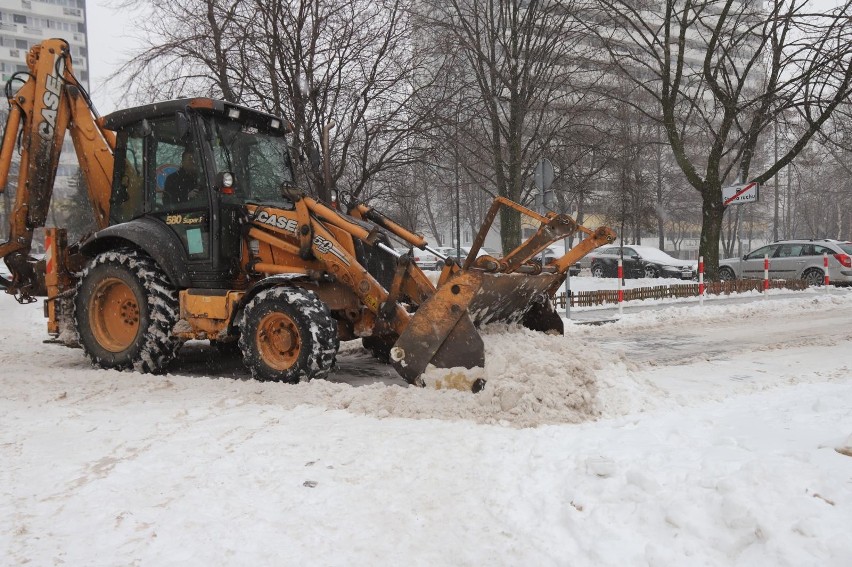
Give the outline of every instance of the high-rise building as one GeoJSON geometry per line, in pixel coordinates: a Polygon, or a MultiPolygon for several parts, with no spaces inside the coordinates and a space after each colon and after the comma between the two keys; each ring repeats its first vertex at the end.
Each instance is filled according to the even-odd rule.
{"type": "Polygon", "coordinates": [[[45,39],[56,37],[64,39],[69,43],[76,76],[87,88],[89,76],[85,0],[0,0],[0,74],[4,83],[17,71],[27,71],[26,56],[31,47],[45,39]]]}
{"type": "MultiPolygon", "coordinates": [[[[69,43],[75,76],[88,91],[89,84],[88,42],[86,20],[86,0],[0,0],[0,85],[4,86],[18,72],[28,72],[26,58],[31,47],[48,38],[62,38],[69,43]]],[[[54,204],[68,197],[78,170],[78,162],[70,139],[66,137],[57,173],[54,194],[54,204]]],[[[17,158],[11,169],[9,182],[2,200],[3,210],[0,220],[5,221],[11,203],[17,176],[17,158]]],[[[12,85],[13,92],[22,86],[23,81],[14,81],[12,85]]],[[[0,116],[5,124],[5,104],[0,116]]],[[[5,235],[5,227],[0,227],[0,235],[5,235]]]]}

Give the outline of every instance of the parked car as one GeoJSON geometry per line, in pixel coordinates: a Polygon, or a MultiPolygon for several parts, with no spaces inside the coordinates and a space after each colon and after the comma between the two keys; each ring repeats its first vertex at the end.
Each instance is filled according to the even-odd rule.
{"type": "Polygon", "coordinates": [[[688,280],[696,278],[697,272],[697,262],[678,259],[654,247],[635,245],[628,246],[607,246],[599,248],[592,254],[590,267],[593,277],[617,277],[618,259],[623,256],[623,269],[625,278],[657,278],[662,277],[688,280]]]}
{"type": "Polygon", "coordinates": [[[775,279],[803,279],[813,286],[818,286],[824,283],[825,272],[823,255],[827,253],[829,266],[828,270],[831,283],[840,284],[852,284],[852,243],[827,239],[816,240],[802,239],[791,239],[774,242],[746,254],[741,258],[724,259],[719,262],[719,275],[721,280],[746,279],[751,278],[762,279],[764,275],[764,257],[768,256],[770,260],[769,277],[775,279]]]}
{"type": "Polygon", "coordinates": [[[410,249],[404,248],[395,248],[395,250],[401,254],[407,254],[411,251],[414,262],[423,269],[432,270],[436,269],[436,267],[440,259],[433,253],[415,248],[410,249]]]}
{"type": "MultiPolygon", "coordinates": [[[[461,256],[458,255],[459,249],[455,247],[440,247],[436,248],[437,251],[447,257],[451,257],[455,260],[463,261],[468,255],[470,251],[470,247],[463,246],[460,248],[461,256]]],[[[486,255],[492,255],[487,251],[488,249],[483,248],[478,251],[477,258],[486,255]]],[[[438,257],[436,269],[443,269],[445,263],[438,257]]]]}

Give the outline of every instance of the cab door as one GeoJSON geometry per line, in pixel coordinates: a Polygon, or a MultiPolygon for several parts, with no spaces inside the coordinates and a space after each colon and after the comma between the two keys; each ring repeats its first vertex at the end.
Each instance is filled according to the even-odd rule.
{"type": "Polygon", "coordinates": [[[204,165],[204,158],[191,128],[187,128],[186,123],[179,125],[175,115],[149,120],[150,132],[145,140],[146,170],[146,201],[149,214],[165,223],[179,238],[189,262],[190,276],[195,286],[202,287],[212,287],[208,281],[212,272],[211,221],[210,188],[204,165]]]}

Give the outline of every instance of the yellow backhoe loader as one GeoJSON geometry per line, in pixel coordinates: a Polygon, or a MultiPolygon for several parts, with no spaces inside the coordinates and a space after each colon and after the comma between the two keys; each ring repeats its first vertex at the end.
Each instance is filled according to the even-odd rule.
{"type": "Polygon", "coordinates": [[[592,249],[615,239],[610,228],[586,229],[567,216],[553,213],[542,215],[498,197],[463,263],[448,258],[436,286],[393,242],[404,242],[406,247],[431,250],[425,240],[365,204],[356,202],[323,203],[304,194],[295,186],[287,137],[289,124],[281,118],[218,100],[199,98],[165,101],[99,116],[73,73],[67,42],[53,38],[33,47],[28,54],[29,73],[17,74],[6,87],[10,109],[0,151],[0,192],[6,186],[15,149],[21,156],[9,240],[0,244],[0,253],[13,275],[0,283],[22,303],[44,295],[49,334],[69,344],[78,343],[96,367],[163,372],[186,339],[210,340],[223,350],[238,348],[255,379],[292,382],[325,376],[333,369],[340,340],[360,339],[376,357],[387,359],[409,384],[423,385],[421,376],[429,364],[442,368],[483,366],[485,352],[477,327],[493,321],[517,322],[540,331],[563,331],[551,302],[570,265],[592,249]],[[64,228],[45,228],[45,258],[36,262],[31,255],[34,231],[45,226],[65,131],[69,132],[85,178],[97,230],[78,242],[68,242],[64,228]],[[541,223],[538,232],[502,259],[476,256],[500,207],[512,207],[541,223]],[[528,261],[550,243],[579,231],[586,235],[578,245],[549,266],[528,261]],[[23,85],[12,93],[14,81],[23,85]]]}

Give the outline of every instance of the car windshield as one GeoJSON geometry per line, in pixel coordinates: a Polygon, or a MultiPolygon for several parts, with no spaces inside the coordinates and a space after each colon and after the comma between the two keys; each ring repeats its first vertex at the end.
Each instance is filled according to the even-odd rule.
{"type": "Polygon", "coordinates": [[[852,243],[839,243],[838,246],[846,253],[852,255],[852,243]]]}
{"type": "Polygon", "coordinates": [[[244,202],[253,202],[267,204],[289,204],[289,200],[281,195],[281,187],[293,185],[293,176],[287,140],[283,132],[266,131],[248,123],[220,117],[215,117],[206,122],[207,132],[212,148],[217,173],[230,172],[234,177],[235,199],[244,202]]]}

